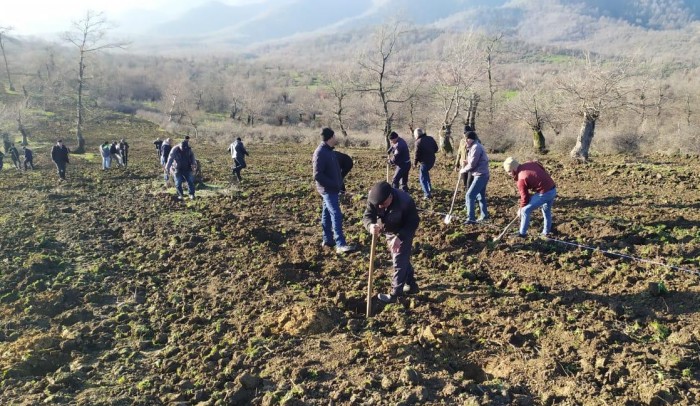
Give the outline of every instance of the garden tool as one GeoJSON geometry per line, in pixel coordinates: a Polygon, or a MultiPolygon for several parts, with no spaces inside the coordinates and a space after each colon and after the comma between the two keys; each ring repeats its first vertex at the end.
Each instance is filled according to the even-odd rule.
{"type": "Polygon", "coordinates": [[[450,208],[450,209],[447,215],[445,216],[444,221],[445,224],[450,224],[450,223],[452,219],[452,215],[451,215],[456,197],[458,191],[461,178],[461,173],[458,173],[457,181],[450,208]]]}
{"type": "Polygon", "coordinates": [[[503,230],[493,241],[493,242],[497,242],[502,238],[513,223],[518,219],[519,219],[520,215],[519,210],[515,217],[503,230]]]}
{"type": "Polygon", "coordinates": [[[372,236],[370,253],[369,266],[368,281],[367,296],[367,300],[366,317],[368,318],[372,316],[372,288],[373,278],[374,262],[376,250],[376,242],[377,236],[373,232],[372,236]]]}

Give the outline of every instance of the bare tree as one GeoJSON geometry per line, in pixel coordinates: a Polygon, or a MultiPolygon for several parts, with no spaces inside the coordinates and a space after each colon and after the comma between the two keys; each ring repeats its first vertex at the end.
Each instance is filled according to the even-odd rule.
{"type": "Polygon", "coordinates": [[[78,146],[74,152],[81,153],[85,151],[85,141],[82,133],[84,118],[84,108],[83,95],[86,85],[86,58],[91,54],[103,50],[113,48],[123,48],[128,44],[125,42],[111,42],[106,39],[109,27],[106,19],[102,13],[88,10],[83,18],[72,23],[72,29],[63,34],[63,39],[74,45],[79,51],[78,81],[77,94],[77,107],[76,134],[78,146]]]}
{"type": "Polygon", "coordinates": [[[602,113],[614,114],[623,109],[637,110],[644,102],[642,96],[646,80],[640,80],[637,62],[632,60],[614,61],[593,61],[588,53],[586,53],[584,67],[570,77],[560,78],[558,84],[559,88],[575,102],[583,122],[575,146],[570,153],[571,158],[579,160],[587,161],[589,157],[589,151],[595,132],[596,124],[602,113]]]}
{"type": "Polygon", "coordinates": [[[486,54],[487,71],[488,77],[489,99],[489,124],[493,124],[493,120],[495,111],[495,104],[494,99],[496,91],[493,75],[493,60],[494,56],[498,50],[498,48],[503,37],[502,32],[496,36],[488,39],[488,42],[485,48],[486,54]]]}
{"type": "Polygon", "coordinates": [[[336,120],[344,137],[348,136],[347,127],[344,121],[346,109],[346,105],[345,103],[350,94],[354,91],[350,72],[342,68],[338,68],[329,75],[328,83],[328,87],[335,101],[335,107],[333,113],[336,120]]]}
{"type": "Polygon", "coordinates": [[[397,50],[396,48],[399,37],[401,35],[400,24],[397,22],[390,25],[381,25],[375,35],[375,41],[372,49],[360,57],[359,64],[363,72],[366,76],[365,80],[358,84],[356,91],[375,95],[379,98],[381,105],[381,112],[384,123],[383,133],[386,147],[389,148],[389,137],[391,133],[395,113],[392,109],[392,105],[404,103],[413,97],[415,91],[402,92],[401,83],[401,68],[392,63],[392,57],[397,50]]]}
{"type": "Polygon", "coordinates": [[[2,52],[8,80],[9,90],[14,92],[15,90],[11,78],[9,67],[7,60],[4,44],[4,40],[7,36],[7,33],[13,29],[12,27],[4,27],[0,26],[0,49],[2,52]]]}
{"type": "MultiPolygon", "coordinates": [[[[483,67],[480,62],[479,51],[472,34],[468,33],[461,37],[455,42],[448,44],[444,53],[434,67],[432,76],[436,82],[433,86],[433,98],[440,106],[442,115],[441,148],[446,152],[450,152],[452,148],[450,136],[454,122],[464,109],[464,104],[468,101],[474,101],[469,96],[472,91],[472,85],[483,73],[483,67]]],[[[469,113],[473,105],[470,104],[469,113]]]]}

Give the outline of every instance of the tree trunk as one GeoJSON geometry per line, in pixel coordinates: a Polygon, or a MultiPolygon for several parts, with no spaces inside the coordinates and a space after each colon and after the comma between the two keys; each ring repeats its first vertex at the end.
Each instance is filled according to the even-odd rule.
{"type": "Polygon", "coordinates": [[[9,90],[13,92],[16,90],[15,89],[11,80],[11,77],[9,68],[8,63],[6,57],[3,40],[1,34],[0,36],[0,49],[2,49],[2,53],[6,69],[8,79],[9,89],[9,90]]]}
{"type": "Polygon", "coordinates": [[[83,116],[83,103],[82,99],[84,79],[84,72],[85,68],[84,61],[84,52],[81,51],[80,55],[79,68],[79,76],[77,98],[77,111],[76,130],[76,134],[78,146],[74,152],[77,153],[85,153],[85,141],[82,134],[83,116]]]}
{"type": "Polygon", "coordinates": [[[447,125],[443,125],[441,129],[439,134],[440,142],[440,148],[444,154],[449,154],[449,155],[453,154],[454,149],[453,149],[451,137],[451,126],[447,125]]]}
{"type": "Polygon", "coordinates": [[[537,153],[544,153],[546,150],[546,141],[542,131],[541,128],[533,128],[533,145],[537,153]]]}
{"type": "Polygon", "coordinates": [[[588,113],[584,113],[584,121],[577,139],[576,145],[575,146],[570,153],[571,158],[583,161],[587,161],[589,156],[589,151],[595,130],[595,126],[597,118],[597,114],[593,114],[586,112],[588,113]]]}

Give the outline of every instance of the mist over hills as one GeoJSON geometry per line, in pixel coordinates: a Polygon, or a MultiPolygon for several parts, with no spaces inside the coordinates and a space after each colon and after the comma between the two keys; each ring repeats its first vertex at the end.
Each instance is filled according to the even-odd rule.
{"type": "Polygon", "coordinates": [[[124,30],[134,33],[136,42],[154,44],[168,42],[172,48],[174,42],[196,46],[218,44],[241,47],[304,36],[335,33],[371,26],[395,18],[418,25],[450,30],[471,29],[512,33],[527,38],[540,38],[543,42],[572,40],[590,34],[584,25],[602,21],[610,23],[617,21],[646,30],[665,30],[682,28],[700,18],[700,3],[692,0],[489,0],[288,0],[259,2],[240,5],[228,5],[219,1],[212,1],[193,8],[166,22],[159,22],[155,18],[150,26],[132,15],[132,21],[139,24],[122,23],[124,30]]]}

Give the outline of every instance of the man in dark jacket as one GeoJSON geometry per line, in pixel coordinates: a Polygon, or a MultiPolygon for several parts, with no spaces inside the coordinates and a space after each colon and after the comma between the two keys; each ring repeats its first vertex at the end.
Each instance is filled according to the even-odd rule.
{"type": "Polygon", "coordinates": [[[118,152],[121,157],[122,164],[126,167],[128,162],[129,145],[126,141],[126,140],[122,138],[119,143],[118,146],[118,152]]]}
{"type": "Polygon", "coordinates": [[[170,172],[172,166],[174,169],[174,178],[178,199],[182,201],[183,197],[182,180],[187,181],[190,200],[195,198],[195,189],[193,171],[196,171],[196,161],[195,156],[189,144],[189,136],[186,136],[185,140],[171,149],[169,156],[164,169],[166,178],[170,172]]]}
{"type": "Polygon", "coordinates": [[[341,175],[343,180],[343,184],[340,193],[345,193],[346,190],[344,180],[349,173],[352,169],[354,165],[352,158],[348,155],[338,151],[334,151],[340,167],[341,175]]]}
{"type": "Polygon", "coordinates": [[[392,183],[393,188],[401,188],[403,191],[408,192],[408,188],[407,184],[410,170],[411,167],[410,154],[407,144],[395,131],[390,134],[390,143],[392,144],[388,151],[389,157],[389,162],[396,167],[392,183]]]}
{"type": "Polygon", "coordinates": [[[33,151],[25,146],[23,146],[24,158],[24,170],[27,171],[29,166],[33,170],[35,169],[33,163],[33,151]]]}
{"type": "Polygon", "coordinates": [[[338,141],[333,130],[329,128],[323,128],[321,132],[322,141],[313,153],[313,175],[316,187],[323,200],[321,222],[323,233],[322,247],[334,247],[337,253],[348,253],[353,251],[357,248],[347,244],[345,238],[342,227],[343,215],[340,208],[339,193],[343,187],[343,181],[340,168],[333,148],[337,145],[338,141]]]}
{"type": "Polygon", "coordinates": [[[57,168],[58,173],[60,180],[66,180],[66,166],[69,162],[69,149],[64,145],[62,140],[60,138],[52,148],[51,153],[51,157],[57,168]]]}
{"type": "Polygon", "coordinates": [[[17,170],[21,170],[21,164],[20,159],[19,152],[13,143],[11,145],[8,152],[10,154],[13,164],[17,170]]]}
{"type": "Polygon", "coordinates": [[[163,165],[162,153],[161,149],[163,142],[164,141],[159,138],[157,138],[153,143],[156,149],[158,157],[158,159],[161,165],[163,165]]]}
{"type": "Polygon", "coordinates": [[[240,137],[238,137],[229,147],[229,151],[233,160],[233,173],[236,177],[239,183],[242,181],[241,174],[240,176],[241,170],[247,167],[245,160],[245,156],[250,156],[246,149],[240,137]]]}
{"type": "Polygon", "coordinates": [[[382,181],[375,184],[371,189],[368,196],[367,205],[363,217],[363,224],[370,233],[377,236],[384,231],[392,258],[394,270],[391,284],[392,288],[390,294],[378,294],[378,300],[387,303],[392,303],[405,294],[413,294],[418,293],[419,289],[414,276],[414,270],[410,262],[412,249],[412,242],[419,224],[419,217],[415,203],[408,193],[394,188],[386,182],[382,181]]]}
{"type": "Polygon", "coordinates": [[[414,130],[415,144],[415,149],[414,166],[420,165],[419,180],[424,193],[424,199],[432,199],[432,187],[429,172],[435,164],[436,154],[439,149],[436,141],[430,136],[426,134],[423,129],[418,128],[414,130]]]}

